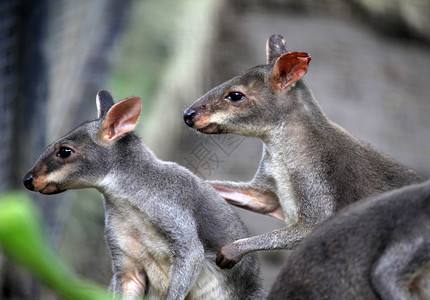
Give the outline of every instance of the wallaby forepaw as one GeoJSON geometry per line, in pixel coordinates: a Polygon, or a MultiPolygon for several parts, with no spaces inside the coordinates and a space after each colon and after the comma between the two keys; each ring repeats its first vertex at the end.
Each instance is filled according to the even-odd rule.
{"type": "Polygon", "coordinates": [[[228,247],[227,246],[223,246],[219,252],[218,252],[216,260],[216,264],[222,269],[230,269],[232,268],[241,260],[242,256],[236,256],[231,252],[228,251],[228,247]]]}
{"type": "Polygon", "coordinates": [[[228,258],[221,252],[220,252],[217,254],[216,263],[221,269],[231,269],[237,262],[234,261],[229,258],[228,258]]]}

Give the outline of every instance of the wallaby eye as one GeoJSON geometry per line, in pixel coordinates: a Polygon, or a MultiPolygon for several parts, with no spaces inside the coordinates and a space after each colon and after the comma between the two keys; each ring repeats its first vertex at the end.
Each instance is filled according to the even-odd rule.
{"type": "Polygon", "coordinates": [[[242,93],[238,92],[230,92],[226,98],[228,100],[233,102],[237,102],[243,100],[245,97],[242,93]]]}
{"type": "Polygon", "coordinates": [[[64,159],[65,159],[71,156],[74,152],[72,149],[64,146],[63,146],[59,148],[56,154],[56,156],[61,158],[64,159]]]}

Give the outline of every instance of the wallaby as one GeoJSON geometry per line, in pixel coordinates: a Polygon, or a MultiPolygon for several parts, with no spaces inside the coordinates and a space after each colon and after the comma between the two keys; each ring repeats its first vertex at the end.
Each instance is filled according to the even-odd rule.
{"type": "Polygon", "coordinates": [[[268,299],[385,299],[389,300],[404,299],[430,299],[430,180],[424,183],[412,185],[378,195],[368,199],[356,202],[337,213],[313,232],[290,253],[270,292],[268,299]]]}
{"type": "Polygon", "coordinates": [[[112,260],[113,278],[110,287],[114,294],[133,299],[145,296],[155,299],[260,299],[265,296],[259,275],[259,263],[256,256],[251,256],[234,270],[220,270],[215,263],[216,254],[222,245],[247,236],[247,230],[237,215],[212,187],[186,169],[174,163],[161,161],[144,145],[134,130],[141,111],[141,100],[137,97],[131,97],[115,104],[111,95],[106,91],[100,91],[97,96],[98,118],[84,123],[46,148],[31,170],[24,177],[24,185],[30,190],[46,194],[54,194],[70,189],[94,187],[104,195],[106,237],[112,260]]]}
{"type": "Polygon", "coordinates": [[[293,248],[319,224],[341,207],[362,198],[413,183],[419,182],[423,179],[413,171],[378,151],[371,146],[358,140],[341,127],[328,119],[321,109],[310,90],[301,79],[307,72],[311,56],[303,52],[295,52],[287,53],[285,41],[281,35],[272,35],[267,42],[267,64],[254,67],[214,88],[193,103],[184,113],[184,119],[187,125],[203,133],[210,134],[231,133],[260,138],[263,142],[263,155],[258,169],[251,182],[234,182],[212,181],[212,185],[229,203],[257,212],[270,215],[286,222],[287,228],[240,240],[222,247],[217,259],[217,264],[222,268],[230,268],[249,252],[261,250],[293,248]]]}

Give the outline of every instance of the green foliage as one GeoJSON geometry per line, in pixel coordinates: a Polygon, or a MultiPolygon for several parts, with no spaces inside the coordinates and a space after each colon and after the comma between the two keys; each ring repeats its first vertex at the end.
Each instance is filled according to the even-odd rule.
{"type": "Polygon", "coordinates": [[[1,247],[8,256],[23,265],[37,277],[54,290],[64,299],[83,300],[103,300],[112,299],[112,296],[105,292],[102,288],[84,281],[76,277],[63,263],[50,248],[41,226],[36,209],[32,203],[24,193],[13,192],[0,197],[0,243],[1,247]]]}

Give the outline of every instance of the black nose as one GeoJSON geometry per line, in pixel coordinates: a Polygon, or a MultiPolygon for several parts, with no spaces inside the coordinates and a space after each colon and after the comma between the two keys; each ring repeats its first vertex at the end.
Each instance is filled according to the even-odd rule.
{"type": "Polygon", "coordinates": [[[30,190],[34,190],[33,179],[33,175],[32,173],[28,173],[24,176],[23,183],[26,188],[30,190]]]}
{"type": "Polygon", "coordinates": [[[191,127],[194,125],[195,119],[196,114],[197,114],[195,110],[191,109],[187,109],[184,113],[184,115],[183,117],[186,124],[191,127]]]}

